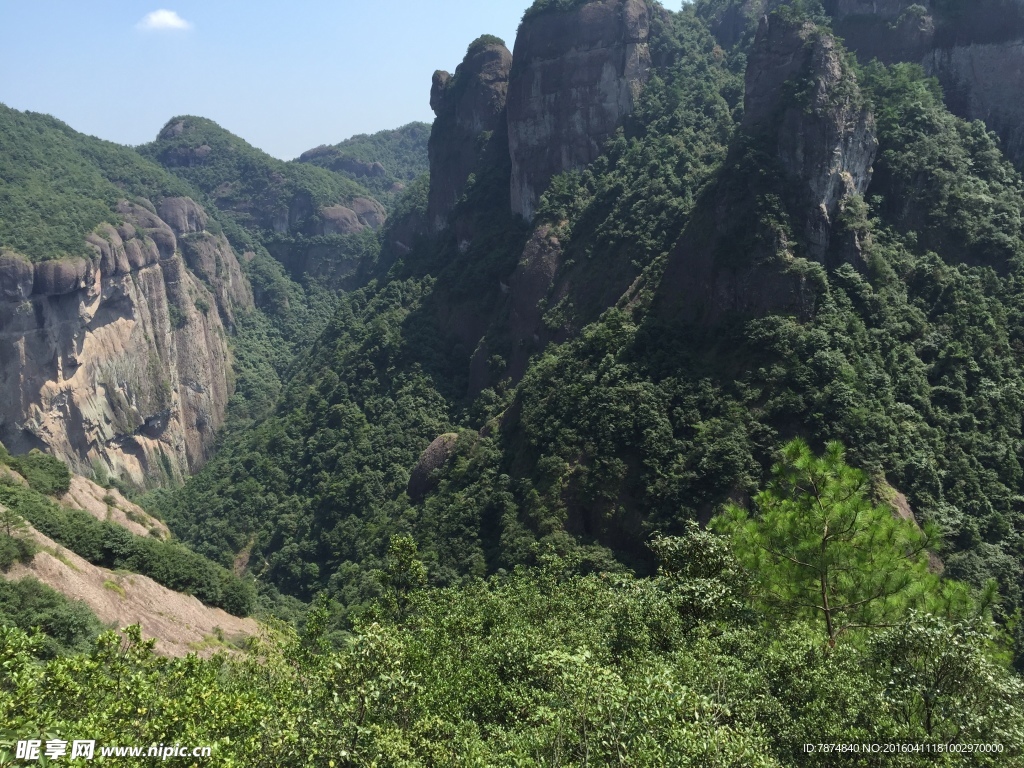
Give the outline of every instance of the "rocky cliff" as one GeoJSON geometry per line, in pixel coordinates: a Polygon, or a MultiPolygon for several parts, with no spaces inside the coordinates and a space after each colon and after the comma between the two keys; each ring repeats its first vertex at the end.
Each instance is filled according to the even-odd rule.
{"type": "Polygon", "coordinates": [[[483,37],[471,44],[464,59],[453,75],[441,70],[434,73],[430,98],[430,105],[436,116],[431,132],[428,148],[430,171],[427,217],[432,232],[439,232],[445,227],[448,216],[461,194],[470,175],[479,164],[482,147],[504,123],[507,90],[512,57],[505,44],[496,38],[483,37]]]}
{"type": "Polygon", "coordinates": [[[927,73],[936,76],[942,84],[950,110],[963,118],[982,120],[1002,138],[1005,152],[1019,164],[1024,163],[1024,107],[1019,96],[1024,90],[1024,3],[1019,0],[976,0],[972,3],[901,0],[834,0],[826,5],[833,16],[836,31],[861,61],[914,62],[923,64],[927,73]]]}
{"type": "Polygon", "coordinates": [[[236,310],[252,306],[251,290],[225,237],[207,231],[206,213],[189,198],[167,198],[154,207],[147,201],[119,203],[120,225],[103,224],[87,238],[92,257],[31,263],[9,250],[0,255],[0,439],[15,452],[38,448],[51,452],[82,472],[102,463],[113,474],[138,484],[181,478],[201,465],[212,451],[215,431],[223,422],[233,384],[224,323],[232,323],[236,310]]]}
{"type": "Polygon", "coordinates": [[[924,61],[926,71],[938,77],[945,90],[947,103],[954,113],[969,119],[980,119],[1001,138],[1004,152],[1019,166],[1024,166],[1024,100],[1020,99],[1024,91],[1024,38],[1005,42],[937,48],[928,54],[924,61]]]}
{"type": "Polygon", "coordinates": [[[810,22],[794,22],[774,14],[762,19],[748,62],[745,87],[744,139],[732,156],[729,168],[706,198],[670,258],[662,288],[662,308],[699,322],[714,323],[730,312],[761,314],[779,310],[805,316],[813,303],[814,263],[831,267],[844,260],[858,262],[858,242],[834,242],[837,219],[847,201],[867,190],[877,149],[873,118],[865,105],[853,73],[847,67],[835,39],[810,22]]]}
{"type": "Polygon", "coordinates": [[[866,193],[877,148],[873,120],[862,99],[852,74],[846,71],[834,37],[821,33],[813,23],[793,24],[773,15],[762,20],[748,63],[745,90],[745,113],[742,128],[749,135],[767,135],[770,148],[793,190],[807,257],[825,263],[833,226],[843,200],[866,193]],[[805,92],[795,99],[786,97],[786,83],[804,86],[805,92]]]}
{"type": "Polygon", "coordinates": [[[601,154],[602,144],[633,110],[640,88],[648,78],[651,62],[648,39],[652,9],[645,0],[596,0],[568,10],[549,10],[528,14],[517,35],[508,89],[508,118],[509,148],[512,162],[511,203],[513,212],[531,220],[537,202],[553,175],[589,164],[601,154]]]}
{"type": "MultiPolygon", "coordinates": [[[[1024,161],[1024,104],[1018,96],[1024,91],[1024,0],[887,0],[825,0],[824,6],[838,35],[863,64],[876,59],[886,63],[909,62],[922,64],[928,74],[937,77],[943,87],[950,110],[964,119],[981,120],[1002,138],[1004,152],[1020,166],[1024,161]]],[[[783,0],[736,0],[728,5],[707,5],[706,16],[721,43],[731,46],[738,42],[756,18],[784,4],[783,0]]]]}

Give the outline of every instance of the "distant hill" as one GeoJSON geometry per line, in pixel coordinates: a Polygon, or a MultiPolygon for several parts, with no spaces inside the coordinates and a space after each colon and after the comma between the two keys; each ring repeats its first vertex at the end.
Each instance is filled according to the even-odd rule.
{"type": "Polygon", "coordinates": [[[140,154],[155,161],[208,194],[219,209],[231,213],[244,226],[269,230],[286,231],[296,227],[320,208],[346,202],[358,197],[373,197],[368,190],[347,177],[312,166],[281,161],[254,147],[209,119],[192,116],[179,116],[168,121],[154,142],[137,148],[140,154]]]}
{"type": "Polygon", "coordinates": [[[185,196],[189,194],[187,185],[152,161],[142,157],[132,149],[78,133],[59,120],[47,115],[19,111],[0,104],[0,247],[15,251],[33,262],[69,256],[87,256],[86,236],[102,222],[116,222],[119,217],[115,210],[118,200],[134,196],[154,199],[164,196],[185,196]]]}
{"type": "Polygon", "coordinates": [[[385,199],[391,200],[413,180],[428,171],[427,145],[431,129],[429,123],[413,122],[399,128],[370,134],[359,134],[332,146],[322,145],[303,153],[295,162],[316,166],[340,173],[357,181],[385,199]]]}

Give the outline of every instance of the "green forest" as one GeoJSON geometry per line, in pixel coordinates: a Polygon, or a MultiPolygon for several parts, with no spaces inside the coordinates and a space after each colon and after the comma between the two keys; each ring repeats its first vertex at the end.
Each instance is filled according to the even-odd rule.
{"type": "MultiPolygon", "coordinates": [[[[859,62],[832,31],[836,3],[698,0],[677,11],[650,4],[650,73],[632,111],[590,164],[551,178],[529,223],[510,212],[510,154],[488,133],[443,232],[426,234],[429,125],[418,123],[313,149],[294,162],[278,161],[202,117],[172,118],[155,142],[132,150],[78,135],[56,120],[0,107],[0,137],[23,150],[0,154],[0,245],[35,261],[85,253],[83,240],[125,197],[192,196],[240,254],[257,303],[230,329],[235,388],[213,457],[180,487],[136,488],[105,476],[171,529],[171,540],[143,537],[58,503],[72,477],[64,463],[38,452],[15,456],[0,448],[0,568],[32,561],[28,525],[95,565],[142,574],[205,604],[260,621],[260,635],[210,657],[164,658],[138,627],[104,627],[86,607],[31,579],[0,583],[0,765],[14,764],[19,739],[95,738],[99,744],[208,744],[222,766],[1024,766],[1024,176],[994,131],[952,113],[941,84],[916,63],[859,62]],[[778,123],[749,120],[750,62],[766,25],[793,32],[807,49],[837,51],[828,77],[802,70],[781,85],[774,115],[811,122],[828,110],[864,111],[875,143],[866,193],[845,195],[821,258],[806,226],[808,204],[778,151],[778,123]],[[537,242],[556,243],[557,264],[532,302],[541,330],[523,333],[518,290],[537,242]],[[318,234],[323,208],[377,201],[388,220],[353,234],[318,234]],[[704,248],[713,274],[756,299],[701,298],[682,276],[704,248]],[[798,285],[800,306],[756,298],[777,285],[798,285]],[[45,153],[56,153],[65,178],[53,179],[45,153]],[[859,745],[824,756],[823,744],[859,745]],[[723,18],[742,31],[727,43],[723,18]]],[[[519,28],[580,10],[583,0],[537,0],[519,28]]],[[[929,3],[941,36],[967,11],[956,3],[929,3]]]]}

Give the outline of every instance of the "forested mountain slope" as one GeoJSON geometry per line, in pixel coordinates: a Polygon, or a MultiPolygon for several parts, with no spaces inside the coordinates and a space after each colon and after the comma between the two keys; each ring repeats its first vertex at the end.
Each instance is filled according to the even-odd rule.
{"type": "Polygon", "coordinates": [[[128,500],[118,491],[69,472],[63,463],[37,451],[15,458],[0,444],[0,624],[28,630],[37,627],[45,656],[87,648],[104,627],[142,624],[145,637],[156,639],[158,653],[183,656],[197,650],[206,655],[227,647],[224,640],[238,641],[259,631],[253,619],[237,618],[251,613],[255,596],[250,584],[174,542],[165,524],[128,500]]]}
{"type": "Polygon", "coordinates": [[[377,238],[373,233],[383,225],[388,213],[369,191],[346,175],[303,163],[286,163],[269,156],[205,118],[187,116],[170,119],[153,143],[140,147],[138,151],[199,188],[226,217],[253,236],[299,283],[315,277],[317,284],[333,288],[352,285],[363,259],[375,258],[377,238]]]}
{"type": "MultiPolygon", "coordinates": [[[[647,0],[539,0],[527,10],[512,49],[490,34],[472,41],[455,73],[434,73],[428,179],[413,181],[376,225],[358,220],[361,189],[346,170],[274,161],[204,119],[176,117],[142,153],[159,161],[210,207],[245,264],[257,306],[235,333],[238,391],[216,454],[189,482],[146,498],[177,536],[221,567],[182,553],[183,577],[221,603],[245,605],[279,591],[313,604],[298,629],[276,624],[246,659],[163,661],[153,657],[134,630],[101,638],[91,655],[48,660],[23,632],[2,629],[0,663],[16,673],[0,691],[0,719],[25,729],[100,730],[126,742],[213,742],[226,765],[299,765],[325,758],[343,765],[823,765],[804,745],[831,742],[931,744],[946,765],[1022,765],[1024,751],[1020,669],[1024,664],[1024,471],[1024,186],[1004,124],[973,122],[923,58],[1014,41],[1017,30],[992,40],[993,14],[1014,3],[892,3],[706,0],[673,12],[647,0]],[[935,32],[923,50],[896,34],[881,62],[836,33],[852,22],[935,32]],[[69,712],[60,695],[69,670],[78,668],[82,706],[69,712]],[[364,229],[332,232],[347,210],[364,229]],[[133,681],[125,695],[112,694],[108,679],[133,681]],[[965,756],[945,745],[988,744],[965,756]]],[[[844,766],[934,765],[934,752],[843,754],[844,766]]],[[[54,529],[79,530],[62,513],[7,483],[0,490],[54,529]]],[[[131,557],[136,549],[111,551],[85,536],[97,557],[131,557]]]]}
{"type": "MultiPolygon", "coordinates": [[[[368,288],[352,293],[288,386],[275,416],[226,448],[165,510],[183,536],[224,562],[253,538],[255,572],[304,597],[325,588],[351,607],[379,590],[372,576],[392,535],[408,532],[418,541],[432,582],[444,584],[529,562],[552,550],[581,559],[581,568],[652,567],[646,541],[654,530],[672,532],[759,487],[780,443],[794,436],[846,443],[853,461],[871,474],[879,499],[904,493],[918,521],[935,523],[943,537],[934,543],[948,573],[979,588],[996,578],[1008,618],[1020,603],[1021,292],[1022,180],[983,125],[955,118],[919,66],[858,65],[828,30],[826,14],[784,6],[732,53],[718,45],[695,8],[676,14],[630,1],[618,17],[604,15],[606,3],[537,7],[524,21],[509,77],[541,65],[550,73],[628,47],[650,64],[620,123],[592,164],[573,167],[571,152],[551,152],[538,174],[554,174],[528,227],[521,217],[504,128],[480,134],[461,194],[437,237],[424,239],[368,288]],[[534,63],[530,40],[543,39],[545,23],[575,30],[561,49],[553,41],[534,63]]],[[[532,110],[509,84],[505,115],[510,130],[532,110]]],[[[556,122],[549,142],[571,148],[580,142],[579,126],[556,122]]],[[[472,61],[482,49],[474,43],[456,77],[498,82],[472,61]]],[[[443,166],[432,167],[431,184],[452,183],[443,166]]]]}
{"type": "Polygon", "coordinates": [[[304,152],[295,162],[310,164],[343,174],[363,185],[389,206],[396,200],[409,184],[428,170],[427,144],[430,133],[430,124],[414,122],[399,128],[354,136],[334,145],[322,145],[304,152]]]}
{"type": "Polygon", "coordinates": [[[203,464],[212,451],[215,434],[224,422],[233,384],[226,330],[253,307],[252,293],[235,253],[220,228],[191,196],[199,196],[186,184],[131,150],[79,134],[52,118],[0,108],[0,200],[0,438],[17,453],[44,447],[85,473],[99,466],[130,483],[177,482],[203,464]]]}

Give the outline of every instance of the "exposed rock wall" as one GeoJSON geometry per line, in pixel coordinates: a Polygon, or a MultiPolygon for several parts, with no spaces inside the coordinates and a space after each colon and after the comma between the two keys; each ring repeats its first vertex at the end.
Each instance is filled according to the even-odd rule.
{"type": "Polygon", "coordinates": [[[750,154],[742,146],[726,166],[730,168],[698,208],[669,260],[656,303],[659,311],[711,326],[731,314],[763,315],[774,311],[808,316],[815,303],[815,275],[835,261],[856,258],[856,243],[833,242],[836,219],[846,200],[867,190],[877,146],[873,131],[873,120],[862,101],[853,72],[847,70],[834,38],[810,23],[792,23],[774,16],[763,19],[750,55],[746,84],[746,109],[742,128],[750,154]],[[766,216],[763,207],[766,196],[788,201],[784,209],[766,216]]]}
{"type": "Polygon", "coordinates": [[[856,194],[863,195],[867,190],[878,145],[874,133],[874,121],[855,86],[843,88],[843,83],[853,84],[853,74],[846,72],[834,37],[820,32],[811,22],[795,25],[773,16],[763,19],[749,58],[745,87],[745,113],[742,128],[747,134],[768,134],[781,168],[801,199],[797,203],[808,257],[824,264],[830,243],[831,233],[842,200],[856,194]],[[785,96],[786,83],[801,79],[809,85],[809,93],[796,101],[785,96]]]}
{"type": "Polygon", "coordinates": [[[1015,40],[1000,43],[968,45],[934,49],[924,60],[926,72],[938,77],[943,86],[950,109],[964,118],[983,120],[989,129],[1000,135],[1004,152],[1020,166],[1024,166],[1024,66],[1024,40],[1015,40]]]}
{"type": "Polygon", "coordinates": [[[318,220],[313,234],[319,235],[342,234],[352,234],[360,232],[368,228],[378,230],[385,223],[387,216],[386,211],[382,205],[375,200],[361,197],[356,197],[346,205],[336,205],[324,207],[319,210],[318,220]]]}
{"type": "Polygon", "coordinates": [[[118,207],[124,221],[119,226],[105,225],[87,239],[94,257],[32,264],[9,252],[0,257],[0,440],[16,453],[39,447],[63,459],[78,471],[88,472],[94,462],[104,463],[112,473],[142,485],[160,479],[177,479],[198,468],[211,453],[216,429],[223,423],[233,383],[223,318],[230,322],[236,309],[252,306],[251,291],[225,238],[205,231],[205,213],[188,198],[164,200],[159,207],[167,221],[146,205],[124,202],[118,207]]]}
{"type": "Polygon", "coordinates": [[[485,134],[492,134],[504,122],[509,73],[512,65],[512,55],[504,45],[497,42],[472,45],[453,76],[441,70],[434,73],[429,104],[436,115],[428,145],[430,172],[427,218],[431,232],[440,232],[447,224],[448,215],[463,192],[468,178],[478,165],[482,149],[481,141],[485,134]]]}
{"type": "MultiPolygon", "coordinates": [[[[1024,0],[966,0],[956,3],[927,0],[824,0],[825,10],[830,14],[835,31],[863,64],[875,59],[885,63],[909,62],[922,64],[928,74],[937,77],[942,84],[950,110],[964,119],[981,120],[1001,137],[1005,151],[1018,165],[1024,167],[1024,103],[1019,96],[1024,90],[1024,0]]],[[[731,47],[742,40],[755,21],[787,0],[734,0],[729,4],[712,6],[704,11],[712,30],[722,44],[731,47]]]]}
{"type": "Polygon", "coordinates": [[[512,212],[531,220],[538,200],[554,174],[588,165],[600,155],[603,143],[633,110],[639,91],[648,78],[651,62],[648,40],[651,10],[645,0],[596,0],[569,11],[549,11],[525,19],[516,39],[508,93],[508,134],[512,164],[511,193],[512,212]]]}
{"type": "Polygon", "coordinates": [[[1019,165],[1024,164],[1024,105],[1020,97],[1024,90],[1024,0],[977,0],[958,9],[956,5],[939,4],[931,0],[833,0],[826,5],[833,17],[836,30],[861,61],[906,62],[922,63],[927,73],[938,78],[943,87],[950,110],[967,120],[982,120],[1002,138],[1004,150],[1019,165]]]}
{"type": "MultiPolygon", "coordinates": [[[[189,197],[179,198],[165,198],[158,208],[158,220],[167,224],[176,237],[176,245],[180,250],[188,267],[213,294],[222,320],[230,327],[234,326],[236,308],[248,308],[253,306],[253,296],[251,288],[229,243],[222,233],[215,235],[207,230],[208,218],[204,210],[189,197]]],[[[137,212],[136,217],[144,214],[137,212]]]]}

